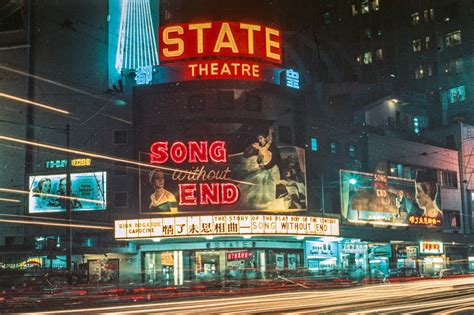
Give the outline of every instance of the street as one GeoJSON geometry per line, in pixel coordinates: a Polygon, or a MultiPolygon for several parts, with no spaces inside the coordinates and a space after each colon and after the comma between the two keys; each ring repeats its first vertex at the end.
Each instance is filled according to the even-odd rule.
{"type": "Polygon", "coordinates": [[[450,280],[431,280],[392,284],[386,284],[344,289],[308,291],[275,294],[255,295],[246,297],[216,298],[201,300],[180,301],[164,303],[143,303],[132,305],[108,307],[88,308],[49,312],[53,313],[136,313],[151,313],[170,314],[174,313],[201,314],[215,314],[224,313],[228,314],[271,313],[289,312],[302,314],[311,313],[408,313],[471,314],[474,310],[474,279],[470,277],[450,280]]]}

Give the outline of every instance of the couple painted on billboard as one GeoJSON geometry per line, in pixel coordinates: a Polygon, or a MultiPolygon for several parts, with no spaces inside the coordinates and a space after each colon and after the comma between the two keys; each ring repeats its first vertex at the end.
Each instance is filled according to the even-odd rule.
{"type": "Polygon", "coordinates": [[[410,180],[393,178],[389,178],[386,189],[381,193],[378,193],[374,186],[374,178],[372,174],[359,173],[355,173],[343,171],[344,178],[341,197],[342,197],[343,214],[347,219],[371,221],[387,221],[391,222],[408,223],[409,216],[416,216],[442,220],[442,212],[439,206],[439,190],[436,182],[429,170],[417,170],[416,175],[416,180],[410,180]],[[351,178],[357,178],[356,184],[349,184],[351,178]]]}
{"type": "MultiPolygon", "coordinates": [[[[33,189],[33,195],[34,207],[39,209],[43,209],[52,207],[56,207],[66,209],[67,205],[67,200],[70,198],[62,198],[67,196],[66,177],[60,178],[58,185],[58,189],[54,195],[50,195],[51,191],[52,184],[51,179],[46,177],[39,180],[36,188],[33,189]]],[[[76,199],[70,199],[71,208],[81,208],[82,206],[81,202],[76,199]]],[[[75,197],[72,194],[71,197],[75,197]]]]}
{"type": "Polygon", "coordinates": [[[241,181],[251,183],[254,185],[242,184],[239,186],[241,190],[241,199],[239,203],[243,208],[254,208],[260,210],[274,210],[305,209],[306,204],[304,177],[293,155],[289,154],[282,160],[280,149],[274,143],[274,132],[273,127],[269,127],[268,133],[263,132],[259,132],[256,137],[257,142],[254,142],[246,148],[243,154],[244,159],[241,170],[241,181]]]}

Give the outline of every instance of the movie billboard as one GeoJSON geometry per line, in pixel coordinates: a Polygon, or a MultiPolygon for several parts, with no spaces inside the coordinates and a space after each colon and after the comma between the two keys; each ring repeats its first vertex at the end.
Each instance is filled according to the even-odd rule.
{"type": "Polygon", "coordinates": [[[354,223],[370,222],[391,225],[408,225],[441,226],[443,217],[441,207],[439,187],[435,179],[424,176],[420,171],[415,180],[392,177],[380,174],[364,173],[340,170],[341,203],[341,213],[344,220],[354,223]]]}
{"type": "Polygon", "coordinates": [[[140,201],[142,213],[162,213],[166,214],[185,213],[221,213],[266,211],[273,212],[286,212],[306,210],[306,175],[304,149],[291,146],[278,147],[265,135],[261,135],[239,150],[231,150],[237,147],[227,140],[177,141],[158,141],[151,144],[149,153],[142,153],[140,159],[144,162],[155,164],[158,168],[150,171],[142,169],[140,173],[140,201]]]}
{"type": "Polygon", "coordinates": [[[29,213],[66,212],[67,202],[70,202],[72,211],[83,211],[106,210],[106,172],[90,172],[88,173],[74,173],[70,175],[71,179],[71,195],[67,197],[66,190],[66,174],[58,174],[31,176],[29,178],[29,213]]]}

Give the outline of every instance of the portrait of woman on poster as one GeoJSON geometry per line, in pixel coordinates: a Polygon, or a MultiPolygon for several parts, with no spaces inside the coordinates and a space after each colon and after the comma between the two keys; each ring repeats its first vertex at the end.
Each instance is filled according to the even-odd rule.
{"type": "Polygon", "coordinates": [[[49,207],[53,207],[55,206],[54,202],[55,201],[50,198],[52,197],[47,195],[51,193],[51,179],[47,178],[43,178],[38,181],[37,187],[36,187],[32,190],[34,194],[33,195],[33,208],[42,209],[49,207]]]}
{"type": "Polygon", "coordinates": [[[149,175],[149,182],[153,187],[155,191],[150,197],[149,211],[153,212],[164,212],[177,213],[177,200],[175,196],[169,191],[165,189],[165,176],[162,170],[158,169],[150,172],[149,175]]]}

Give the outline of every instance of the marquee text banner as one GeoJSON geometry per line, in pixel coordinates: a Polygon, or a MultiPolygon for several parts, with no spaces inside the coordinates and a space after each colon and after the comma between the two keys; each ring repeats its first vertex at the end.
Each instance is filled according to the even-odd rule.
{"type": "Polygon", "coordinates": [[[334,218],[327,218],[303,216],[269,215],[210,215],[208,216],[191,216],[160,218],[154,218],[127,220],[115,220],[115,239],[122,239],[193,236],[236,235],[290,235],[313,236],[339,236],[339,220],[334,218]]]}

